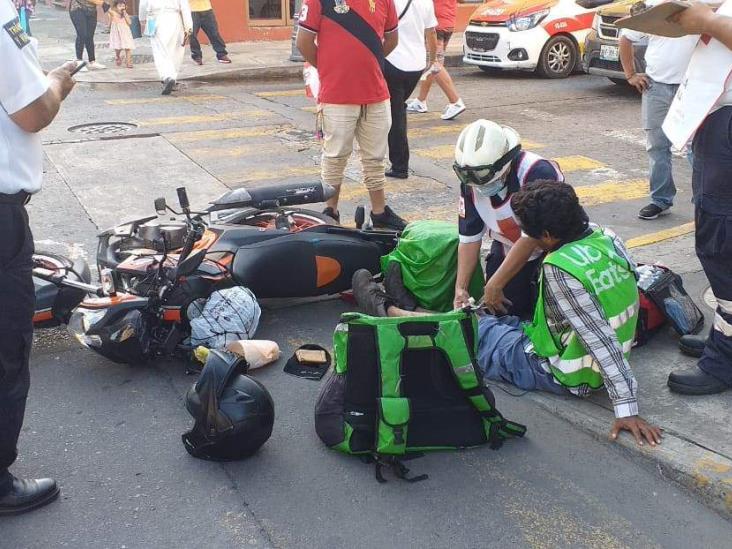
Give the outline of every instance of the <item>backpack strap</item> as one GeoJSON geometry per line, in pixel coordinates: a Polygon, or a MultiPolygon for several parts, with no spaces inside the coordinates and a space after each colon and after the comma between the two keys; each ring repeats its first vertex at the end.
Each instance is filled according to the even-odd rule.
{"type": "Polygon", "coordinates": [[[468,318],[460,322],[442,323],[440,330],[435,339],[438,346],[447,353],[451,367],[459,385],[467,397],[482,417],[488,443],[492,449],[499,449],[506,439],[524,436],[527,427],[505,419],[502,415],[489,401],[486,397],[481,384],[482,379],[478,372],[474,357],[474,350],[470,346],[470,340],[466,337],[465,330],[470,329],[475,333],[474,318],[468,318]],[[464,324],[471,324],[469,329],[464,324]]]}
{"type": "Polygon", "coordinates": [[[409,9],[411,5],[413,0],[408,0],[408,1],[405,7],[399,15],[397,20],[401,20],[407,12],[409,9]]]}

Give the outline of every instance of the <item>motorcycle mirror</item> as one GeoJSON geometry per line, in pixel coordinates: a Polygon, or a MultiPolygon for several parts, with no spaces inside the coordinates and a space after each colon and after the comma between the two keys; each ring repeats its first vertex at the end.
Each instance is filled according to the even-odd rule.
{"type": "Polygon", "coordinates": [[[176,278],[180,276],[188,276],[195,272],[197,268],[201,265],[206,255],[206,249],[201,249],[191,254],[178,264],[176,274],[176,278]]]}
{"type": "Polygon", "coordinates": [[[185,187],[180,187],[176,189],[179,202],[180,206],[185,213],[189,212],[190,206],[187,194],[185,187]]]}
{"type": "Polygon", "coordinates": [[[160,215],[164,215],[167,211],[167,205],[166,201],[164,197],[160,197],[160,198],[155,199],[154,203],[155,211],[160,215]]]}

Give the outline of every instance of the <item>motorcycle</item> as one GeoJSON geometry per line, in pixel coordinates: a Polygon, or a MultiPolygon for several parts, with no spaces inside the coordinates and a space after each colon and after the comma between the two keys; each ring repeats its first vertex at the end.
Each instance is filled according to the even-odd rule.
{"type": "Polygon", "coordinates": [[[170,208],[163,199],[154,200],[157,215],[122,224],[100,234],[97,260],[105,296],[85,298],[74,311],[69,321],[69,330],[83,345],[116,362],[127,363],[140,362],[155,356],[190,354],[190,347],[185,344],[190,334],[188,311],[194,301],[207,298],[215,291],[235,286],[245,286],[259,298],[296,298],[336,294],[350,289],[352,274],[363,267],[375,273],[380,272],[380,258],[395,247],[399,236],[397,232],[368,230],[362,227],[364,212],[357,212],[357,229],[338,226],[321,214],[291,207],[295,205],[326,201],[334,190],[319,183],[313,185],[268,187],[254,190],[238,189],[226,193],[202,212],[191,212],[185,188],[177,189],[180,212],[170,208]]]}

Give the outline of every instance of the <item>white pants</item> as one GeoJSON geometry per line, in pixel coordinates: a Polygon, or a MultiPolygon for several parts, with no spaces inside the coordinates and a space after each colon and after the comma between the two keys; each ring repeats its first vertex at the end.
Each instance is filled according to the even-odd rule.
{"type": "Polygon", "coordinates": [[[161,81],[170,78],[177,80],[181,65],[184,58],[185,49],[183,45],[184,35],[184,29],[180,12],[165,11],[156,16],[157,25],[155,34],[151,39],[151,43],[155,65],[161,81]]]}

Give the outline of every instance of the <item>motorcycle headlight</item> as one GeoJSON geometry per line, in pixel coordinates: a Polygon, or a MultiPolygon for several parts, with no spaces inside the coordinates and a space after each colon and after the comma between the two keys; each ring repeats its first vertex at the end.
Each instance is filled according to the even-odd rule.
{"type": "Polygon", "coordinates": [[[508,21],[508,29],[513,32],[519,32],[528,30],[535,27],[549,14],[549,10],[547,9],[529,15],[516,17],[508,21]]]}

